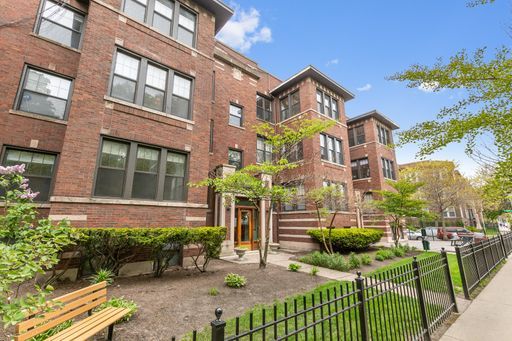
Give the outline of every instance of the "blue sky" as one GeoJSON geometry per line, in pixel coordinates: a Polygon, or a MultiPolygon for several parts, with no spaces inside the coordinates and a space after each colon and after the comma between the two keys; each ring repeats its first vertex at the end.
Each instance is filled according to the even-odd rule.
{"type": "MultiPolygon", "coordinates": [[[[282,79],[286,79],[309,64],[314,65],[357,95],[356,98],[346,104],[347,116],[354,116],[373,109],[377,109],[390,117],[403,128],[407,128],[418,122],[434,119],[440,108],[454,103],[463,93],[459,91],[444,91],[437,93],[407,88],[404,83],[388,81],[386,77],[415,63],[432,65],[438,57],[447,58],[464,48],[470,51],[480,47],[487,47],[491,50],[504,44],[510,45],[508,26],[512,26],[512,0],[498,0],[491,5],[468,8],[465,0],[395,0],[391,1],[371,0],[329,0],[310,2],[295,0],[238,0],[227,4],[235,8],[236,14],[232,20],[219,34],[219,38],[258,62],[261,67],[282,79]]],[[[429,158],[455,160],[465,174],[472,175],[477,167],[473,161],[464,155],[464,145],[451,145],[429,158]]],[[[418,148],[413,144],[397,150],[397,160],[401,163],[413,161],[418,148]]]]}

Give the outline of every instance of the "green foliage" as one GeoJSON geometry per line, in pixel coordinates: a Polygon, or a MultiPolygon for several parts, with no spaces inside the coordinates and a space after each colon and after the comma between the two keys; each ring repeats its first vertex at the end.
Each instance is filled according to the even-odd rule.
{"type": "Polygon", "coordinates": [[[318,251],[313,252],[308,254],[301,257],[299,260],[304,263],[312,265],[331,269],[344,272],[350,270],[350,267],[345,258],[341,254],[337,253],[330,254],[318,251]]]}
{"type": "Polygon", "coordinates": [[[415,198],[415,196],[418,190],[422,185],[421,183],[414,183],[405,178],[397,181],[388,181],[386,182],[395,190],[391,191],[388,190],[376,191],[382,198],[381,200],[374,200],[374,206],[392,219],[391,228],[395,245],[398,247],[401,228],[401,221],[405,218],[415,217],[420,218],[428,217],[429,213],[425,210],[426,202],[415,198]]]}
{"type": "Polygon", "coordinates": [[[298,272],[301,267],[301,265],[299,264],[294,263],[290,263],[288,267],[288,270],[292,272],[298,272]]]}
{"type": "Polygon", "coordinates": [[[359,257],[353,252],[350,252],[348,260],[350,268],[353,269],[360,268],[361,264],[361,261],[359,257]]]}
{"type": "Polygon", "coordinates": [[[211,289],[210,287],[208,294],[211,296],[218,296],[219,294],[219,290],[217,288],[213,287],[211,289]]]}
{"type": "Polygon", "coordinates": [[[377,251],[375,259],[381,261],[389,259],[392,259],[396,257],[395,254],[392,249],[382,249],[377,251]]]}
{"type": "MultiPolygon", "coordinates": [[[[330,238],[333,245],[333,249],[336,251],[357,251],[367,249],[372,244],[378,242],[382,238],[383,232],[379,230],[359,228],[352,228],[348,229],[344,228],[336,228],[332,229],[330,238]]],[[[321,230],[317,229],[312,230],[308,230],[307,233],[309,235],[318,242],[322,243],[324,238],[330,233],[324,229],[321,230]]]]}
{"type": "Polygon", "coordinates": [[[41,287],[33,280],[36,276],[52,269],[59,261],[60,254],[69,246],[75,244],[80,237],[78,232],[70,228],[68,221],[62,221],[55,225],[48,219],[37,219],[37,212],[32,202],[37,193],[32,193],[28,186],[28,181],[23,177],[24,165],[19,166],[0,167],[0,189],[4,194],[0,201],[4,201],[5,205],[0,220],[0,316],[5,327],[16,324],[25,317],[25,311],[36,310],[47,311],[46,297],[53,289],[50,285],[41,287]],[[29,291],[23,296],[19,296],[18,287],[24,283],[28,283],[29,291]]]}
{"type": "Polygon", "coordinates": [[[114,281],[115,274],[110,270],[106,269],[100,269],[93,275],[89,277],[89,281],[93,284],[97,284],[103,282],[103,281],[107,282],[107,285],[111,285],[114,281]]]}
{"type": "Polygon", "coordinates": [[[247,280],[245,276],[239,275],[234,273],[230,273],[224,278],[224,282],[228,287],[233,288],[239,288],[243,287],[247,284],[247,280]]]}
{"type": "Polygon", "coordinates": [[[372,259],[370,255],[366,254],[362,254],[361,257],[361,263],[364,265],[371,265],[372,261],[372,259]]]}
{"type": "Polygon", "coordinates": [[[391,250],[396,257],[403,257],[405,254],[405,250],[401,247],[395,247],[391,248],[391,250]]]}
{"type": "Polygon", "coordinates": [[[31,341],[43,341],[60,332],[68,328],[72,325],[73,321],[72,320],[68,320],[46,331],[28,340],[31,341]]]}
{"type": "Polygon", "coordinates": [[[90,269],[96,272],[100,269],[106,269],[116,274],[123,265],[131,261],[135,255],[134,249],[143,247],[148,249],[151,253],[152,258],[155,263],[154,272],[154,277],[160,277],[168,267],[171,260],[179,255],[183,246],[188,245],[195,245],[198,250],[198,255],[192,257],[196,266],[201,272],[205,272],[211,259],[220,255],[222,241],[225,239],[226,229],[222,227],[199,227],[195,228],[183,227],[173,227],[171,228],[88,228],[80,229],[86,237],[80,244],[84,262],[86,262],[90,269]],[[199,263],[203,256],[203,264],[199,263]]]}
{"type": "Polygon", "coordinates": [[[313,276],[317,276],[319,272],[319,268],[315,266],[313,266],[310,271],[310,275],[313,276]]]}
{"type": "Polygon", "coordinates": [[[104,309],[109,307],[118,308],[125,308],[129,309],[129,313],[115,323],[117,324],[129,321],[138,310],[138,305],[132,300],[126,299],[123,297],[112,297],[111,299],[94,309],[95,312],[100,311],[104,309]]]}

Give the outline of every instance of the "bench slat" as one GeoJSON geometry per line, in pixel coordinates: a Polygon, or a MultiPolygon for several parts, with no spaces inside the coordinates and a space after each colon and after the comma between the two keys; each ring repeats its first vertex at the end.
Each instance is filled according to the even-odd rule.
{"type": "MultiPolygon", "coordinates": [[[[16,341],[24,341],[45,331],[64,322],[90,310],[90,306],[82,306],[82,307],[67,313],[57,318],[52,320],[45,324],[34,328],[21,335],[17,335],[15,338],[16,341]]],[[[98,305],[107,301],[106,296],[103,296],[94,302],[98,305]]]]}
{"type": "Polygon", "coordinates": [[[72,328],[72,330],[66,330],[47,340],[48,341],[77,341],[86,340],[109,326],[113,324],[124,316],[129,313],[129,309],[123,308],[106,308],[107,311],[98,318],[93,319],[94,315],[84,320],[79,322],[76,328],[72,328]]]}
{"type": "MultiPolygon", "coordinates": [[[[18,324],[17,329],[18,333],[22,333],[35,326],[44,322],[55,318],[67,312],[74,310],[79,307],[85,305],[89,307],[88,311],[89,310],[94,308],[99,305],[97,302],[100,297],[107,295],[107,290],[108,289],[104,288],[100,290],[93,293],[68,303],[63,306],[59,307],[54,310],[44,314],[40,317],[34,317],[27,320],[18,324]]],[[[56,299],[51,301],[54,302],[58,300],[56,299]]]]}

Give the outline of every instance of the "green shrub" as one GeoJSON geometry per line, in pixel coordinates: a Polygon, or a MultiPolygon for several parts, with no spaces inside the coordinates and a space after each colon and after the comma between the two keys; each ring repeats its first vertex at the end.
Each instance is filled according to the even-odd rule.
{"type": "Polygon", "coordinates": [[[118,308],[125,308],[129,309],[129,313],[115,323],[117,324],[129,321],[138,310],[138,305],[132,300],[126,299],[123,297],[112,297],[110,300],[102,304],[93,310],[96,311],[100,311],[104,309],[109,307],[118,308]]]}
{"type": "Polygon", "coordinates": [[[40,334],[29,339],[29,341],[43,341],[71,326],[73,322],[72,320],[68,320],[48,330],[47,331],[40,334]]]}
{"type": "Polygon", "coordinates": [[[392,253],[393,251],[394,256],[399,257],[403,257],[405,254],[405,250],[404,248],[399,246],[400,247],[395,247],[391,248],[392,253]]]}
{"type": "Polygon", "coordinates": [[[319,271],[318,267],[314,266],[313,266],[310,271],[310,275],[313,276],[318,276],[316,275],[320,272],[319,271]]]}
{"type": "Polygon", "coordinates": [[[192,257],[195,265],[201,272],[205,272],[211,259],[219,256],[226,233],[226,227],[199,227],[195,228],[183,227],[173,227],[171,228],[82,228],[77,230],[82,231],[84,236],[80,243],[82,254],[82,266],[87,266],[92,272],[97,272],[101,269],[108,269],[117,275],[120,268],[131,261],[136,254],[136,248],[147,248],[155,264],[154,271],[154,277],[160,277],[175,257],[178,257],[184,245],[195,245],[198,250],[198,255],[192,257]],[[200,264],[201,256],[205,260],[200,264]]]}
{"type": "Polygon", "coordinates": [[[359,268],[361,265],[361,261],[358,256],[354,253],[353,252],[349,254],[349,260],[348,258],[349,266],[352,269],[359,268]]]}
{"type": "Polygon", "coordinates": [[[210,296],[217,296],[219,293],[218,289],[214,287],[212,289],[211,287],[208,293],[210,296]]]}
{"type": "Polygon", "coordinates": [[[467,227],[466,227],[469,231],[474,232],[478,232],[477,228],[475,227],[469,226],[467,227]]]}
{"type": "Polygon", "coordinates": [[[114,277],[115,277],[114,273],[110,270],[106,269],[100,269],[93,275],[89,277],[89,282],[93,284],[96,284],[104,281],[107,282],[107,285],[111,285],[114,281],[114,277]]]}
{"type": "Polygon", "coordinates": [[[294,263],[290,263],[288,267],[288,270],[292,272],[298,272],[301,267],[301,265],[299,264],[294,263]]]}
{"type": "Polygon", "coordinates": [[[331,255],[319,251],[315,251],[302,257],[299,260],[304,263],[316,266],[323,267],[339,271],[349,271],[349,266],[345,259],[341,254],[335,253],[331,255]]]}
{"type": "Polygon", "coordinates": [[[390,249],[382,249],[377,251],[376,256],[380,256],[384,259],[381,260],[390,259],[396,258],[394,252],[390,249]]]}
{"type": "Polygon", "coordinates": [[[227,286],[233,288],[240,288],[245,286],[247,282],[247,280],[244,276],[233,273],[229,273],[225,278],[224,281],[227,286]]]}
{"type": "Polygon", "coordinates": [[[375,260],[380,261],[381,261],[381,262],[385,260],[385,258],[380,254],[376,254],[375,259],[375,260]]]}
{"type": "Polygon", "coordinates": [[[366,254],[362,254],[360,258],[361,259],[361,263],[364,265],[370,265],[372,262],[372,257],[371,259],[370,255],[366,254]]]}
{"type": "MultiPolygon", "coordinates": [[[[366,249],[372,244],[379,242],[384,232],[379,230],[359,228],[334,228],[331,233],[331,239],[334,250],[339,252],[348,251],[358,251],[366,249]]],[[[311,237],[322,245],[323,245],[322,239],[323,241],[322,234],[326,239],[328,236],[328,231],[324,229],[315,229],[306,231],[311,237]]]]}

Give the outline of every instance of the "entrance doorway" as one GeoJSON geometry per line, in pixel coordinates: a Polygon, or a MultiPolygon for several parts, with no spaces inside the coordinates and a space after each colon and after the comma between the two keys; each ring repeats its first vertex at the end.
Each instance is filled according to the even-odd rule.
{"type": "Polygon", "coordinates": [[[254,243],[255,237],[254,233],[255,229],[254,218],[254,209],[241,207],[236,209],[235,216],[235,246],[238,247],[242,246],[246,247],[251,251],[254,247],[254,243]]]}

